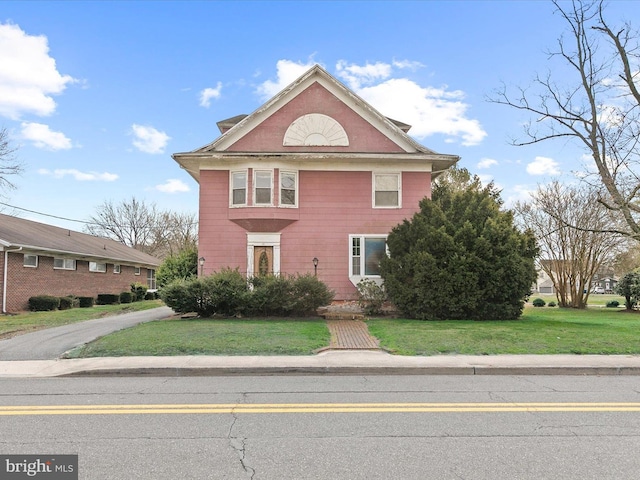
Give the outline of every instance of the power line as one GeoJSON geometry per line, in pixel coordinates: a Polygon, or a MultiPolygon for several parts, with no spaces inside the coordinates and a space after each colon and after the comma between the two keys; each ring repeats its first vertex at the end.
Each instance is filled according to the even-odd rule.
{"type": "Polygon", "coordinates": [[[39,212],[32,210],[7,204],[3,202],[0,202],[0,205],[4,205],[4,206],[19,210],[25,211],[31,213],[44,216],[58,219],[62,220],[75,222],[90,225],[88,224],[94,225],[98,225],[97,223],[63,217],[39,212]]]}

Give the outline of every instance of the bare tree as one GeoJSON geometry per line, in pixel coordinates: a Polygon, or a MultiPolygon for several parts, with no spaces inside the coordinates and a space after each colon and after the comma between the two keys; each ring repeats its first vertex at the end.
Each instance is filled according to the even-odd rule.
{"type": "Polygon", "coordinates": [[[605,20],[605,6],[603,1],[575,0],[570,3],[554,0],[557,11],[567,23],[567,35],[559,37],[557,50],[550,52],[550,60],[560,60],[573,75],[573,81],[566,84],[558,84],[552,71],[543,76],[537,75],[530,89],[520,88],[513,94],[504,85],[490,101],[506,105],[531,114],[533,118],[524,128],[525,139],[512,141],[514,145],[529,145],[554,139],[571,139],[583,146],[593,160],[596,170],[585,174],[584,180],[600,187],[596,197],[599,203],[625,220],[619,227],[603,226],[603,231],[615,232],[640,241],[640,93],[638,89],[640,74],[638,63],[640,56],[639,35],[628,23],[616,28],[605,20]]]}
{"type": "Polygon", "coordinates": [[[155,246],[155,255],[160,258],[164,258],[175,255],[182,251],[189,250],[197,250],[198,228],[197,218],[195,214],[181,213],[168,211],[162,212],[158,215],[157,223],[153,233],[154,237],[153,243],[155,246]]]}
{"type": "Polygon", "coordinates": [[[92,216],[84,230],[94,235],[112,239],[139,250],[162,259],[186,249],[197,249],[197,224],[194,214],[182,214],[169,211],[160,211],[154,203],[148,204],[131,196],[130,199],[115,203],[111,201],[107,201],[97,207],[96,215],[92,216]]]}
{"type": "Polygon", "coordinates": [[[586,307],[592,282],[603,266],[612,263],[624,240],[619,234],[601,232],[611,223],[610,213],[603,205],[593,200],[594,190],[587,185],[577,186],[568,186],[555,182],[539,188],[528,203],[519,202],[513,207],[520,221],[534,232],[540,249],[540,257],[539,266],[549,277],[553,283],[559,305],[565,307],[582,308],[586,307]]]}
{"type": "Polygon", "coordinates": [[[15,188],[9,177],[13,175],[19,175],[22,171],[22,165],[16,157],[17,148],[13,147],[10,141],[9,135],[6,128],[0,128],[0,191],[5,190],[11,190],[15,188]]]}
{"type": "Polygon", "coordinates": [[[149,204],[132,197],[115,205],[112,201],[107,201],[97,207],[96,215],[90,217],[89,222],[84,230],[93,235],[114,239],[126,245],[153,255],[155,249],[153,241],[155,228],[158,223],[159,215],[155,204],[149,204]]]}

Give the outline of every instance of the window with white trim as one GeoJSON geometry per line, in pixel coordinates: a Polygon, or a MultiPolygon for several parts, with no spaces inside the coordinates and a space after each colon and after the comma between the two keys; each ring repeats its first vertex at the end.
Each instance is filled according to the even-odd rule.
{"type": "Polygon", "coordinates": [[[272,195],[273,173],[272,171],[254,170],[254,192],[253,201],[254,205],[272,205],[272,195]]]}
{"type": "Polygon", "coordinates": [[[231,206],[243,206],[247,204],[247,171],[242,171],[240,172],[232,172],[231,175],[231,206]]]}
{"type": "Polygon", "coordinates": [[[23,267],[28,267],[37,268],[38,264],[38,255],[24,254],[23,263],[23,267]]]}
{"type": "Polygon", "coordinates": [[[137,266],[135,267],[134,268],[134,275],[140,275],[141,273],[141,267],[137,266]]]}
{"type": "Polygon", "coordinates": [[[98,272],[102,273],[106,272],[106,263],[90,262],[89,263],[89,271],[92,272],[98,272]]]}
{"type": "Polygon", "coordinates": [[[155,270],[153,269],[148,268],[147,271],[147,285],[148,289],[155,290],[156,288],[156,283],[155,270]]]}
{"type": "Polygon", "coordinates": [[[387,254],[386,245],[386,236],[374,235],[352,235],[350,238],[350,276],[363,277],[380,277],[380,262],[383,256],[387,254]]]}
{"type": "Polygon", "coordinates": [[[373,204],[374,208],[397,208],[401,207],[400,201],[401,195],[401,175],[396,173],[385,173],[383,174],[373,173],[373,204]]]}
{"type": "Polygon", "coordinates": [[[113,273],[116,274],[120,274],[121,272],[121,265],[117,264],[114,264],[113,269],[113,273]]]}
{"type": "Polygon", "coordinates": [[[285,172],[281,171],[279,181],[280,179],[280,202],[279,202],[281,206],[297,206],[297,174],[293,172],[285,172]]]}
{"type": "Polygon", "coordinates": [[[76,260],[74,259],[62,258],[54,258],[54,269],[69,270],[76,270],[76,260]]]}

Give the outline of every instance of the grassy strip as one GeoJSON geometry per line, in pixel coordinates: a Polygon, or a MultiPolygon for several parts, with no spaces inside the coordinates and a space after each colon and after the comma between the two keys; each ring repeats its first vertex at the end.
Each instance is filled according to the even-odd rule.
{"type": "MultiPolygon", "coordinates": [[[[614,300],[618,301],[621,306],[624,306],[625,301],[624,297],[618,295],[612,294],[595,294],[593,293],[589,295],[587,304],[590,306],[604,306],[610,301],[614,300]]],[[[557,297],[553,294],[534,294],[529,298],[529,304],[536,298],[542,298],[546,303],[553,302],[557,303],[557,297]]]]}
{"type": "Polygon", "coordinates": [[[322,320],[284,320],[276,319],[260,320],[242,319],[216,320],[196,319],[194,320],[164,320],[146,323],[105,336],[71,353],[69,357],[136,356],[210,355],[311,355],[313,351],[329,344],[330,336],[326,323],[322,320]]]}
{"type": "Polygon", "coordinates": [[[425,321],[394,319],[373,319],[368,321],[369,332],[379,339],[381,346],[396,354],[403,355],[428,355],[451,354],[486,355],[499,354],[640,354],[640,314],[626,312],[620,309],[594,308],[585,310],[528,307],[519,321],[425,321]]]}
{"type": "Polygon", "coordinates": [[[95,306],[91,308],[75,308],[67,310],[61,310],[42,312],[27,312],[15,315],[0,315],[0,339],[7,338],[20,334],[42,329],[113,315],[145,310],[162,306],[164,304],[159,300],[149,300],[128,304],[95,306]]]}

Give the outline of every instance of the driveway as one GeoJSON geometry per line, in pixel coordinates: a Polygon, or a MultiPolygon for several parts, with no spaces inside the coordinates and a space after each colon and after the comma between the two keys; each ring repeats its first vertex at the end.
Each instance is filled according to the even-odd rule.
{"type": "Polygon", "coordinates": [[[50,360],[58,358],[67,351],[80,345],[88,343],[104,335],[145,322],[166,318],[174,314],[170,308],[165,306],[153,309],[112,316],[41,330],[0,341],[0,361],[27,360],[50,360]]]}

